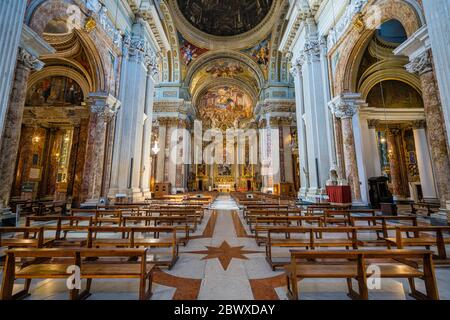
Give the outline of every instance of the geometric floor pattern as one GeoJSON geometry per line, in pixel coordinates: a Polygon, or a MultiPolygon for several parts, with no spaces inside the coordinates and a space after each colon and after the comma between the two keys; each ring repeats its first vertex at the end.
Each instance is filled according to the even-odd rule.
{"type": "MultiPolygon", "coordinates": [[[[282,271],[272,271],[265,259],[264,247],[259,247],[242,221],[235,202],[228,195],[221,195],[212,205],[210,210],[206,212],[204,221],[186,247],[180,247],[180,257],[171,271],[161,267],[155,274],[152,299],[161,300],[254,300],[269,300],[286,299],[286,280],[282,271]]],[[[134,280],[94,280],[92,287],[90,300],[133,300],[138,298],[138,282],[134,280]]],[[[312,300],[349,300],[346,294],[347,288],[345,280],[315,280],[302,280],[301,291],[301,299],[312,300]]],[[[69,298],[64,280],[36,280],[32,283],[30,300],[50,299],[64,300],[69,298]]],[[[370,290],[370,299],[409,299],[407,281],[382,279],[381,290],[370,290]]],[[[450,268],[437,268],[436,273],[441,299],[450,300],[450,268]]],[[[419,280],[417,286],[421,289],[419,280]]]]}

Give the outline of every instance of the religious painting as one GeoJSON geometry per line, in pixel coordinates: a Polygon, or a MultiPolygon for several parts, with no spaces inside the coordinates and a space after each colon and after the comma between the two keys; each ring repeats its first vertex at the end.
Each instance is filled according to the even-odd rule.
{"type": "Polygon", "coordinates": [[[253,115],[253,105],[252,98],[237,87],[231,86],[225,86],[212,89],[206,92],[199,102],[198,109],[200,118],[203,122],[203,126],[214,128],[238,128],[242,124],[249,121],[253,115]]]}
{"type": "Polygon", "coordinates": [[[232,174],[232,169],[231,165],[227,164],[221,164],[223,165],[218,165],[218,175],[221,176],[231,176],[232,174]]]}
{"type": "Polygon", "coordinates": [[[243,169],[244,176],[249,177],[251,177],[253,174],[252,165],[250,164],[246,164],[243,169]]]}
{"type": "Polygon", "coordinates": [[[201,165],[197,165],[197,175],[200,176],[206,176],[206,165],[202,164],[201,165]]]}
{"type": "Polygon", "coordinates": [[[404,148],[406,160],[408,171],[408,180],[411,182],[418,182],[420,179],[416,153],[414,136],[413,131],[409,129],[404,131],[403,136],[404,148]]]}
{"type": "Polygon", "coordinates": [[[27,93],[26,106],[78,106],[83,102],[84,98],[81,87],[72,79],[60,76],[53,76],[41,80],[32,86],[27,93]]]}
{"type": "Polygon", "coordinates": [[[229,77],[233,77],[243,73],[244,71],[243,67],[238,63],[237,62],[223,61],[219,61],[219,62],[206,68],[206,73],[210,74],[215,78],[229,77]]]}
{"type": "Polygon", "coordinates": [[[190,43],[190,42],[183,38],[184,37],[180,34],[179,33],[180,51],[181,55],[184,65],[187,66],[193,61],[200,56],[208,51],[207,49],[203,49],[196,46],[190,43]]]}
{"type": "Polygon", "coordinates": [[[367,98],[367,102],[371,108],[424,108],[422,96],[412,87],[404,82],[394,80],[388,80],[376,85],[370,92],[367,98]]]}
{"type": "Polygon", "coordinates": [[[196,28],[208,34],[216,36],[235,36],[249,31],[253,29],[261,23],[270,11],[274,0],[233,0],[221,1],[199,0],[177,0],[178,5],[185,18],[196,28]]]}
{"type": "Polygon", "coordinates": [[[252,58],[263,70],[267,71],[268,69],[269,64],[270,60],[270,40],[269,38],[261,42],[254,47],[246,50],[244,52],[252,57],[252,58]]]}

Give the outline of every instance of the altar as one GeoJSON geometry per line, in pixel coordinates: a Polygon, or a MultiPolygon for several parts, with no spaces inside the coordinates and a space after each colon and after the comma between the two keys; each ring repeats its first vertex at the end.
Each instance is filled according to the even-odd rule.
{"type": "Polygon", "coordinates": [[[234,186],[230,184],[221,184],[217,185],[217,190],[222,193],[229,193],[233,191],[235,191],[234,188],[234,186]]]}

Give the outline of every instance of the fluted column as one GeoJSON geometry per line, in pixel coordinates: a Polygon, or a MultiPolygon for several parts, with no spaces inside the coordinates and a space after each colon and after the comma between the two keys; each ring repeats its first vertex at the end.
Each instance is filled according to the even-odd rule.
{"type": "Polygon", "coordinates": [[[306,134],[306,127],[304,119],[305,111],[304,91],[303,80],[303,72],[302,68],[304,63],[304,59],[300,58],[294,62],[294,65],[292,71],[295,81],[296,112],[297,126],[298,139],[299,149],[299,162],[300,166],[299,170],[300,174],[300,182],[301,188],[300,188],[298,197],[301,199],[306,199],[306,195],[310,185],[309,179],[308,168],[309,168],[308,161],[308,152],[306,134]]]}
{"type": "Polygon", "coordinates": [[[433,200],[437,199],[437,195],[434,176],[432,168],[431,159],[426,134],[426,125],[425,121],[415,121],[413,124],[413,131],[415,144],[415,148],[417,156],[417,161],[423,197],[428,200],[433,200]]]}
{"type": "Polygon", "coordinates": [[[428,138],[432,161],[434,168],[434,172],[438,189],[439,198],[443,208],[446,208],[446,203],[450,198],[450,159],[447,146],[445,122],[442,111],[442,106],[439,97],[439,92],[434,73],[429,51],[425,51],[420,55],[413,59],[406,67],[409,72],[418,74],[421,82],[424,104],[428,138]]]}
{"type": "Polygon", "coordinates": [[[144,197],[143,188],[148,196],[148,182],[142,181],[150,176],[146,172],[149,168],[149,155],[150,145],[149,138],[151,131],[151,121],[146,124],[146,120],[152,115],[146,113],[153,108],[148,109],[153,103],[154,85],[152,77],[156,64],[156,58],[149,45],[143,29],[143,22],[139,20],[134,24],[132,38],[125,36],[123,46],[123,61],[120,90],[121,94],[122,107],[118,115],[116,130],[116,138],[114,146],[112,175],[109,196],[113,197],[117,194],[126,195],[134,200],[140,200],[144,197]]]}
{"type": "MultiPolygon", "coordinates": [[[[19,45],[27,0],[2,0],[0,3],[0,41],[1,45],[0,52],[0,73],[2,81],[0,88],[0,145],[2,140],[3,126],[5,121],[11,89],[13,84],[13,77],[18,53],[17,49],[19,45]]],[[[0,209],[2,204],[0,200],[0,209]]]]}
{"type": "Polygon", "coordinates": [[[17,64],[14,79],[12,83],[12,90],[9,96],[9,104],[7,112],[0,152],[0,208],[7,207],[14,178],[17,155],[19,149],[21,129],[26,96],[27,84],[31,69],[41,69],[44,64],[25,50],[26,49],[19,48],[17,64]]]}
{"type": "Polygon", "coordinates": [[[361,202],[361,190],[357,158],[356,153],[355,140],[353,128],[353,118],[357,113],[360,106],[365,103],[361,100],[361,94],[347,93],[334,98],[329,104],[331,112],[333,113],[335,117],[341,119],[342,131],[342,135],[344,155],[345,164],[346,178],[352,190],[353,202],[361,202]]]}
{"type": "Polygon", "coordinates": [[[101,93],[92,93],[89,97],[89,101],[91,113],[88,129],[88,137],[87,142],[86,157],[83,175],[82,190],[82,199],[86,202],[81,206],[89,206],[97,204],[100,197],[104,196],[102,193],[102,183],[104,171],[105,150],[106,146],[107,123],[114,119],[115,114],[120,107],[120,103],[117,99],[110,95],[101,93]]]}
{"type": "Polygon", "coordinates": [[[308,17],[305,22],[305,32],[306,32],[304,49],[302,51],[305,57],[305,63],[303,67],[304,81],[305,113],[308,150],[308,169],[310,185],[307,196],[310,200],[315,201],[318,195],[325,195],[325,185],[329,177],[330,167],[330,148],[328,136],[327,115],[328,117],[327,103],[324,86],[328,84],[324,78],[323,67],[321,49],[321,41],[318,36],[318,31],[317,26],[313,17],[308,17]]]}
{"type": "Polygon", "coordinates": [[[334,118],[331,112],[328,107],[328,103],[331,99],[331,92],[329,80],[329,75],[328,52],[328,48],[326,38],[321,37],[320,42],[320,56],[323,85],[324,96],[325,102],[323,106],[325,109],[326,118],[325,116],[326,124],[326,128],[328,144],[328,150],[330,165],[331,168],[337,168],[336,148],[336,144],[334,130],[334,118]]]}
{"type": "Polygon", "coordinates": [[[150,195],[150,188],[151,166],[151,144],[153,117],[154,88],[154,83],[152,78],[150,74],[148,74],[147,79],[146,103],[145,110],[145,116],[143,133],[142,152],[141,179],[141,190],[144,198],[148,198],[150,195]]]}

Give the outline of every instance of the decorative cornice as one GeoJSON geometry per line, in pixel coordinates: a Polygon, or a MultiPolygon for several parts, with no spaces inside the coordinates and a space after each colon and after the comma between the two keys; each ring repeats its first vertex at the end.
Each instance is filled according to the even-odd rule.
{"type": "Polygon", "coordinates": [[[361,94],[357,93],[345,93],[336,97],[329,102],[329,107],[332,113],[338,118],[344,119],[348,118],[352,118],[359,111],[360,107],[367,105],[363,99],[361,99],[361,94]]]}
{"type": "Polygon", "coordinates": [[[355,18],[359,17],[363,10],[365,5],[370,1],[368,0],[353,0],[348,6],[345,12],[330,32],[328,38],[328,48],[331,49],[337,43],[338,43],[341,38],[345,33],[349,27],[351,27],[355,18]]]}

